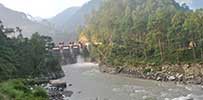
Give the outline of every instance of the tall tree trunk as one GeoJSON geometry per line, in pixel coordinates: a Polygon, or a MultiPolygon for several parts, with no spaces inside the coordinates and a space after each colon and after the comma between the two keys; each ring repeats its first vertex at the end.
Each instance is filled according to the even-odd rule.
{"type": "MultiPolygon", "coordinates": [[[[202,40],[200,42],[201,54],[201,59],[203,59],[203,41],[202,40]]],[[[201,38],[202,39],[202,36],[201,34],[201,38]]]]}
{"type": "MultiPolygon", "coordinates": [[[[201,59],[203,59],[203,42],[201,39],[201,54],[201,59]]],[[[203,39],[202,35],[201,33],[201,38],[202,39],[203,39]]]]}
{"type": "MultiPolygon", "coordinates": [[[[194,42],[194,38],[193,38],[193,48],[192,49],[193,50],[193,56],[195,60],[198,57],[196,56],[196,50],[195,49],[196,48],[196,43],[194,42]]],[[[194,36],[193,36],[194,37],[194,36]]]]}
{"type": "Polygon", "coordinates": [[[196,52],[195,47],[191,50],[193,50],[193,55],[194,59],[198,58],[196,56],[196,52]]]}
{"type": "Polygon", "coordinates": [[[183,52],[181,51],[182,47],[181,42],[179,45],[178,43],[178,47],[177,56],[177,60],[178,64],[180,61],[180,57],[179,56],[180,52],[183,52]]]}
{"type": "Polygon", "coordinates": [[[145,46],[144,51],[145,61],[148,60],[147,54],[147,50],[145,46]]]}
{"type": "Polygon", "coordinates": [[[158,43],[159,41],[159,46],[161,58],[161,61],[163,61],[163,53],[161,41],[159,38],[158,43]]]}
{"type": "Polygon", "coordinates": [[[143,35],[144,33],[142,40],[144,42],[144,46],[143,49],[144,47],[144,51],[145,61],[149,60],[148,59],[147,52],[148,49],[146,48],[148,47],[145,42],[146,34],[144,31],[143,35]]]}
{"type": "Polygon", "coordinates": [[[203,59],[203,48],[201,48],[201,59],[203,59]]]}
{"type": "Polygon", "coordinates": [[[203,42],[202,44],[203,41],[201,41],[200,44],[201,52],[200,50],[201,55],[201,59],[203,59],[203,42]]]}

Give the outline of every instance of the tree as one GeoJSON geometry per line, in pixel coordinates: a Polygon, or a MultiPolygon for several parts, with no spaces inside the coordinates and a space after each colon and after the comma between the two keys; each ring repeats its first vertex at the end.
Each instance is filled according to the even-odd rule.
{"type": "MultiPolygon", "coordinates": [[[[8,38],[5,34],[6,31],[3,32],[1,28],[0,30],[0,81],[15,78],[21,78],[40,77],[41,75],[46,76],[50,73],[54,73],[58,71],[61,71],[61,69],[58,58],[52,55],[52,53],[48,51],[46,51],[46,44],[51,43],[52,43],[52,38],[47,36],[42,36],[37,33],[33,34],[31,38],[32,39],[24,38],[22,34],[19,34],[17,38],[8,38]]],[[[19,33],[21,29],[19,28],[19,33]]]]}
{"type": "Polygon", "coordinates": [[[130,65],[128,66],[136,65],[136,63],[165,63],[163,62],[173,63],[182,62],[191,60],[191,53],[193,57],[193,61],[198,60],[200,51],[201,51],[203,55],[203,44],[202,36],[203,27],[202,29],[203,10],[198,10],[193,12],[185,5],[181,6],[174,0],[111,0],[105,0],[99,10],[92,13],[89,18],[87,24],[83,30],[84,33],[86,33],[90,42],[100,42],[103,44],[99,46],[92,46],[90,54],[100,58],[101,63],[103,63],[117,66],[120,65],[130,65]],[[188,41],[197,45],[192,50],[192,51],[188,49],[188,41]]]}
{"type": "MultiPolygon", "coordinates": [[[[195,40],[199,40],[199,35],[198,37],[199,30],[201,27],[200,21],[198,15],[194,13],[189,13],[186,19],[185,20],[184,25],[183,23],[184,31],[187,33],[185,34],[187,37],[187,41],[190,42],[188,41],[192,41],[196,43],[198,42],[195,40]]],[[[197,58],[196,49],[196,48],[191,49],[193,50],[193,58],[195,59],[197,58]]]]}

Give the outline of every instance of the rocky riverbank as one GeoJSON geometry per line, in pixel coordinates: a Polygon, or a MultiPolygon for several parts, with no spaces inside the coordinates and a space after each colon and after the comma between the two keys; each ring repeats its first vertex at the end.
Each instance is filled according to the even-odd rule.
{"type": "MultiPolygon", "coordinates": [[[[41,75],[41,77],[37,77],[33,79],[29,80],[28,78],[29,83],[28,84],[31,88],[31,89],[33,88],[40,87],[44,88],[47,92],[50,100],[69,100],[65,98],[70,97],[71,97],[73,93],[72,91],[66,91],[65,88],[67,87],[67,83],[63,81],[62,81],[59,79],[65,76],[65,75],[63,71],[59,71],[61,72],[49,73],[46,75],[41,75]]],[[[68,86],[70,86],[69,84],[68,86]]]]}
{"type": "Polygon", "coordinates": [[[66,85],[68,84],[64,81],[58,80],[33,80],[29,82],[29,85],[31,89],[38,87],[44,88],[46,90],[49,97],[49,100],[68,100],[68,98],[72,96],[73,92],[74,91],[68,91],[64,89],[68,86],[72,86],[72,84],[66,85]]]}
{"type": "Polygon", "coordinates": [[[100,71],[103,72],[113,74],[123,74],[128,76],[137,78],[153,80],[162,81],[172,81],[181,83],[186,84],[193,84],[202,85],[203,83],[203,64],[174,64],[154,65],[152,65],[154,64],[148,65],[141,64],[134,67],[122,67],[124,66],[117,67],[113,67],[105,65],[100,65],[100,71]]]}
{"type": "Polygon", "coordinates": [[[74,91],[66,91],[65,89],[67,86],[66,82],[58,80],[53,80],[51,81],[47,84],[43,86],[42,87],[46,89],[48,93],[50,100],[69,100],[67,98],[72,96],[73,92],[74,91]]]}

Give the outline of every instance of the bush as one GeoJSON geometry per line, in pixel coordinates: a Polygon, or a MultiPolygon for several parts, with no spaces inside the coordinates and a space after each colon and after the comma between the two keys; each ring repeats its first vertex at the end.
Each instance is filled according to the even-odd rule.
{"type": "Polygon", "coordinates": [[[148,69],[144,69],[144,74],[146,74],[152,71],[152,69],[150,68],[146,68],[148,69]]]}
{"type": "Polygon", "coordinates": [[[7,99],[6,100],[11,100],[9,99],[14,100],[48,100],[48,96],[46,92],[46,91],[41,88],[37,88],[33,90],[29,89],[29,87],[26,82],[27,81],[19,80],[9,80],[9,81],[1,83],[0,84],[0,100],[5,100],[5,98],[4,97],[4,96],[9,98],[7,99]]]}
{"type": "Polygon", "coordinates": [[[41,88],[39,88],[39,87],[35,89],[33,93],[35,97],[37,97],[48,98],[48,96],[46,92],[46,91],[41,88]]]}

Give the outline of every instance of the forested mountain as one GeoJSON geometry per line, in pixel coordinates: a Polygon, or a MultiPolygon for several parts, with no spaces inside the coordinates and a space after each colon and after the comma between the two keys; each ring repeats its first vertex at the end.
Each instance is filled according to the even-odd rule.
{"type": "Polygon", "coordinates": [[[92,43],[95,44],[101,43],[101,45],[97,45],[92,48],[92,56],[99,59],[102,63],[113,65],[125,65],[134,66],[138,63],[166,63],[164,62],[173,63],[193,61],[202,61],[203,55],[203,32],[202,34],[203,26],[203,10],[196,10],[195,12],[191,11],[186,5],[181,6],[173,0],[105,0],[103,3],[101,8],[90,17],[87,25],[83,32],[86,33],[92,43]]]}
{"type": "Polygon", "coordinates": [[[76,40],[77,36],[78,36],[77,31],[78,27],[81,26],[83,27],[85,23],[86,17],[92,13],[92,11],[96,10],[98,9],[100,5],[102,0],[91,0],[91,1],[83,5],[82,7],[78,8],[71,8],[67,10],[66,10],[58,15],[51,19],[52,22],[54,22],[54,19],[56,24],[58,26],[57,24],[61,24],[60,25],[59,29],[63,30],[63,33],[61,34],[57,34],[60,39],[65,41],[72,40],[76,40]],[[59,18],[60,18],[62,19],[60,20],[55,20],[59,18]],[[61,23],[60,22],[60,21],[65,21],[61,23]]]}
{"type": "Polygon", "coordinates": [[[52,27],[52,25],[48,22],[44,20],[45,21],[41,22],[34,21],[28,18],[28,16],[24,13],[15,11],[7,8],[1,4],[0,5],[0,20],[2,20],[3,21],[5,26],[8,27],[13,28],[17,27],[21,27],[23,31],[23,35],[29,37],[33,34],[33,33],[38,32],[44,35],[48,35],[50,36],[56,33],[58,33],[58,31],[52,27]]]}
{"type": "Polygon", "coordinates": [[[5,26],[13,28],[17,27],[17,26],[22,28],[23,32],[23,35],[27,37],[30,37],[32,33],[38,32],[43,35],[48,35],[53,37],[53,38],[56,42],[63,41],[76,40],[77,35],[78,35],[76,31],[78,26],[83,26],[85,22],[85,17],[89,15],[92,11],[96,10],[99,6],[101,2],[101,0],[93,0],[80,7],[73,7],[69,8],[50,19],[44,19],[46,20],[40,19],[40,21],[33,19],[33,17],[22,12],[15,11],[8,8],[7,8],[1,4],[0,5],[0,19],[4,22],[5,26]]]}

